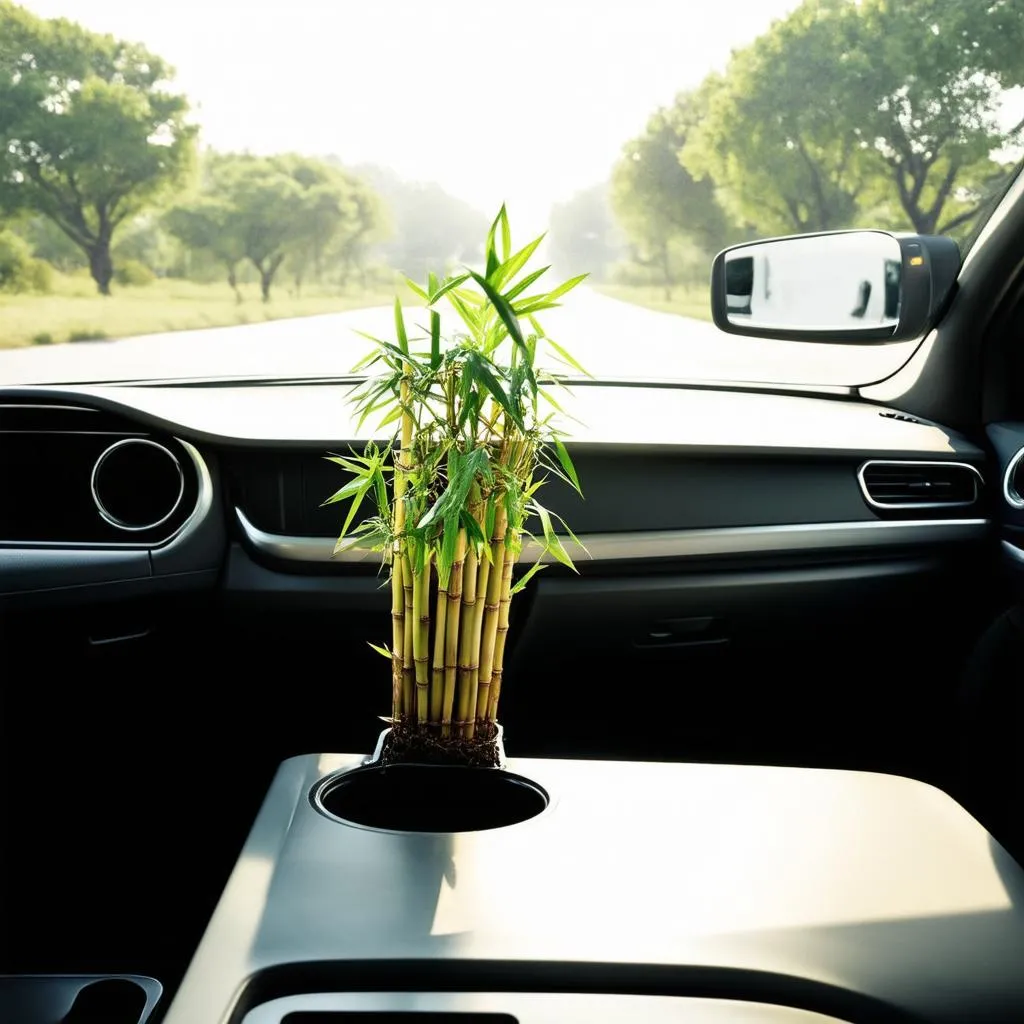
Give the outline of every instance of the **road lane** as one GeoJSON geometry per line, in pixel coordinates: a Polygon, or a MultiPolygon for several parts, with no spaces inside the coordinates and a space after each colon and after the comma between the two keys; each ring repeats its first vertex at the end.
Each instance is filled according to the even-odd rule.
{"type": "MultiPolygon", "coordinates": [[[[597,378],[693,379],[838,385],[873,381],[891,373],[909,356],[915,342],[865,346],[781,342],[730,336],[719,331],[710,323],[645,309],[583,288],[568,296],[563,307],[545,312],[543,326],[597,378]]],[[[235,326],[163,333],[124,339],[0,350],[0,385],[151,379],[338,376],[347,373],[370,346],[355,330],[393,339],[393,316],[389,306],[340,313],[235,326]]],[[[411,322],[424,319],[412,308],[407,313],[411,322]]]]}

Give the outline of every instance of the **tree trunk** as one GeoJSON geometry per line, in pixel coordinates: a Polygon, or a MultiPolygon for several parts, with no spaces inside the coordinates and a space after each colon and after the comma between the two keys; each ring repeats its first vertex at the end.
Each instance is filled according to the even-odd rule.
{"type": "Polygon", "coordinates": [[[110,286],[113,276],[113,268],[110,250],[110,237],[100,237],[88,251],[89,266],[91,275],[96,284],[100,294],[106,296],[111,295],[110,286]]]}
{"type": "Polygon", "coordinates": [[[661,247],[660,255],[660,259],[664,282],[664,298],[667,303],[672,300],[672,282],[668,243],[664,243],[661,247]]]}
{"type": "Polygon", "coordinates": [[[242,294],[238,286],[236,268],[234,264],[230,264],[228,268],[227,280],[235,295],[236,299],[236,304],[242,304],[243,300],[242,294]]]}

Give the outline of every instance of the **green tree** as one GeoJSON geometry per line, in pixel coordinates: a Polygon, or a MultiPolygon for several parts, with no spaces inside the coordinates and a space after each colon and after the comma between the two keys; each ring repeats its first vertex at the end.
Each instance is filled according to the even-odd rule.
{"type": "Polygon", "coordinates": [[[886,226],[930,233],[952,231],[973,217],[1006,172],[992,160],[992,153],[1014,140],[1024,125],[1000,126],[999,108],[1006,89],[1024,82],[1024,0],[996,0],[968,5],[936,0],[808,0],[745,48],[734,53],[724,74],[708,76],[700,90],[708,115],[690,134],[681,156],[685,167],[697,176],[715,180],[724,207],[763,234],[836,229],[887,215],[886,226]]]}
{"type": "Polygon", "coordinates": [[[1007,89],[1024,84],[1024,0],[1001,0],[973,4],[949,3],[944,0],[866,0],[846,20],[849,30],[844,45],[844,79],[857,85],[857,101],[841,123],[873,150],[890,193],[895,195],[909,227],[922,234],[947,233],[973,218],[991,194],[1003,184],[1011,165],[1000,165],[991,159],[992,153],[1019,140],[1024,118],[1009,126],[1000,122],[1001,105],[1007,89]]]}
{"type": "Polygon", "coordinates": [[[194,199],[191,203],[173,208],[164,216],[168,231],[182,242],[188,250],[205,252],[225,268],[228,283],[234,292],[238,303],[243,302],[238,280],[238,267],[246,257],[242,239],[236,232],[232,210],[226,200],[219,196],[203,195],[194,199]]]}
{"type": "Polygon", "coordinates": [[[42,20],[7,0],[0,0],[0,206],[38,212],[51,220],[83,251],[99,291],[108,295],[113,274],[111,247],[117,227],[148,205],[153,204],[183,179],[192,163],[195,129],[186,123],[187,100],[165,89],[173,71],[158,57],[139,46],[92,33],[65,19],[42,20]]]}
{"type": "Polygon", "coordinates": [[[303,190],[302,209],[295,224],[295,237],[286,260],[297,292],[310,272],[317,281],[322,279],[329,265],[337,268],[341,285],[345,284],[353,270],[362,268],[362,259],[367,245],[384,228],[385,220],[380,202],[365,183],[349,172],[320,160],[288,155],[271,159],[274,165],[299,183],[303,190]]]}
{"type": "Polygon", "coordinates": [[[844,128],[854,97],[845,92],[849,82],[838,57],[843,51],[843,19],[855,9],[849,0],[807,0],[786,19],[776,22],[748,47],[734,52],[724,74],[707,76],[698,93],[707,115],[690,131],[681,155],[683,166],[702,181],[714,180],[720,201],[732,216],[764,235],[836,229],[851,225],[857,218],[859,198],[869,177],[862,138],[844,128]]]}
{"type": "Polygon", "coordinates": [[[706,177],[697,180],[681,163],[679,154],[703,114],[694,97],[683,93],[672,107],[658,110],[650,119],[643,134],[627,143],[612,172],[611,197],[612,208],[632,247],[634,260],[643,265],[656,265],[660,270],[666,298],[670,298],[674,275],[672,263],[673,242],[684,239],[710,254],[728,242],[735,231],[716,199],[714,183],[706,177]]]}
{"type": "Polygon", "coordinates": [[[568,200],[553,206],[550,216],[549,242],[552,261],[565,273],[572,274],[587,272],[595,279],[603,277],[607,267],[620,259],[624,251],[624,240],[612,213],[609,194],[611,189],[608,183],[601,183],[578,192],[568,200]]]}

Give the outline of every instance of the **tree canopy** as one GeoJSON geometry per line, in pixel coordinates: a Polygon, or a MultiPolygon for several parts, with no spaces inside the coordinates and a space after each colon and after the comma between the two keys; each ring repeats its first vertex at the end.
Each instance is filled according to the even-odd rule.
{"type": "Polygon", "coordinates": [[[42,20],[7,0],[0,0],[0,208],[38,212],[54,222],[84,253],[100,293],[108,294],[113,272],[111,245],[115,231],[124,221],[163,196],[183,180],[192,165],[195,128],[187,123],[186,99],[166,88],[174,73],[168,65],[141,46],[91,32],[65,19],[42,20]]]}
{"type": "Polygon", "coordinates": [[[696,177],[715,184],[719,201],[730,215],[766,234],[836,229],[867,222],[929,233],[950,231],[969,221],[1007,171],[992,155],[1018,139],[1024,124],[1004,125],[999,117],[1005,91],[1024,82],[1024,0],[954,4],[936,0],[806,0],[786,18],[778,21],[748,47],[735,52],[723,74],[709,76],[699,90],[708,115],[695,126],[681,149],[682,164],[696,177]]]}
{"type": "Polygon", "coordinates": [[[297,288],[308,272],[320,276],[328,259],[333,259],[343,277],[358,260],[360,248],[383,223],[379,203],[361,181],[324,162],[292,155],[269,157],[228,154],[210,154],[205,163],[200,194],[172,209],[167,216],[168,228],[190,248],[205,250],[226,267],[229,284],[237,290],[237,266],[246,259],[258,272],[264,302],[270,299],[273,282],[286,261],[290,261],[297,288]]]}

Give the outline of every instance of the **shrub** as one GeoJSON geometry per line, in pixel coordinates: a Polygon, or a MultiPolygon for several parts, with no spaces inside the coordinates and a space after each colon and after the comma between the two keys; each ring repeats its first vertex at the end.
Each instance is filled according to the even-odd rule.
{"type": "Polygon", "coordinates": [[[8,230],[1,230],[0,235],[0,290],[15,292],[26,290],[25,277],[32,262],[32,254],[31,249],[25,240],[8,230]]]}
{"type": "Polygon", "coordinates": [[[145,264],[135,259],[127,259],[120,263],[115,270],[114,278],[117,283],[123,286],[146,286],[152,283],[156,277],[155,273],[145,264]]]}
{"type": "Polygon", "coordinates": [[[54,340],[52,334],[48,332],[40,332],[33,336],[32,341],[32,345],[48,345],[53,344],[54,340]]]}
{"type": "Polygon", "coordinates": [[[53,290],[55,273],[52,265],[43,259],[33,258],[29,262],[24,275],[24,279],[27,290],[43,294],[50,294],[53,290]]]}
{"type": "Polygon", "coordinates": [[[108,337],[105,332],[101,330],[91,329],[80,329],[70,332],[68,339],[69,342],[80,342],[89,341],[104,340],[108,337]]]}

